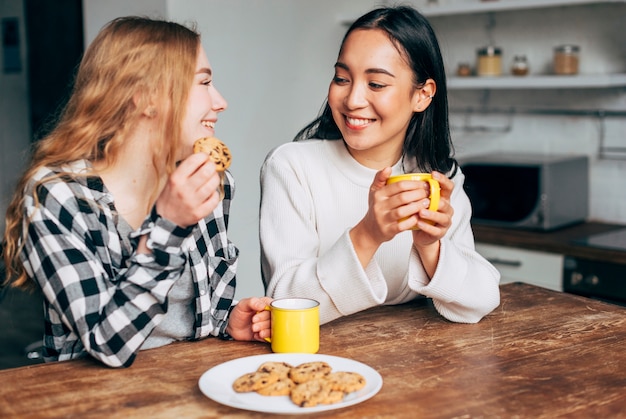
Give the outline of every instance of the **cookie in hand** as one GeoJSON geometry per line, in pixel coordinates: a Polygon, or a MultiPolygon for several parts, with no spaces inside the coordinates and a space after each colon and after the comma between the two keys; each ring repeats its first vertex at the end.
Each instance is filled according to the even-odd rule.
{"type": "Polygon", "coordinates": [[[195,141],[193,148],[193,152],[196,153],[202,152],[207,153],[215,164],[218,171],[222,172],[228,169],[231,163],[232,155],[228,147],[220,140],[215,137],[204,137],[195,141]]]}

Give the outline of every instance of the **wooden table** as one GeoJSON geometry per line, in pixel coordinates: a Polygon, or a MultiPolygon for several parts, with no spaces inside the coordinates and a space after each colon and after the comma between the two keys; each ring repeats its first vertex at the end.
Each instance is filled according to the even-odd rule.
{"type": "MultiPolygon", "coordinates": [[[[322,326],[320,353],[356,359],[376,369],[383,376],[383,387],[377,395],[361,404],[306,417],[359,418],[539,418],[567,417],[596,418],[625,417],[626,410],[626,308],[523,284],[502,285],[502,305],[478,324],[456,324],[448,322],[436,313],[431,303],[423,300],[400,306],[375,308],[322,326]]],[[[199,390],[198,379],[208,368],[238,357],[270,353],[267,344],[254,342],[230,342],[208,339],[203,341],[179,343],[141,352],[129,369],[110,369],[88,359],[18,368],[0,371],[0,418],[69,417],[214,418],[265,417],[269,415],[240,410],[221,405],[205,397],[199,390]]]]}

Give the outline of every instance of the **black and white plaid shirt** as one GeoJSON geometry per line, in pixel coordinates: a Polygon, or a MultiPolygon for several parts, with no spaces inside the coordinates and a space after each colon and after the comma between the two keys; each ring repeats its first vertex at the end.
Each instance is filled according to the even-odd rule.
{"type": "Polygon", "coordinates": [[[27,190],[24,211],[30,221],[22,257],[27,274],[36,281],[43,291],[45,316],[44,355],[46,360],[66,360],[89,355],[110,366],[130,366],[142,344],[162,318],[167,308],[167,296],[170,289],[183,272],[185,264],[189,263],[195,291],[195,335],[189,339],[198,339],[208,336],[223,336],[235,291],[236,279],[235,275],[239,251],[227,238],[227,229],[230,204],[234,191],[234,180],[228,171],[224,180],[225,197],[214,213],[195,226],[183,229],[160,217],[153,209],[140,228],[131,234],[130,240],[121,238],[117,228],[117,215],[112,197],[98,176],[80,176],[91,168],[87,161],[78,161],[62,170],[46,168],[38,171],[27,190]],[[136,254],[136,247],[140,235],[148,235],[148,245],[153,254],[136,254]],[[45,179],[49,179],[36,188],[39,205],[34,204],[34,185],[45,179]]]}

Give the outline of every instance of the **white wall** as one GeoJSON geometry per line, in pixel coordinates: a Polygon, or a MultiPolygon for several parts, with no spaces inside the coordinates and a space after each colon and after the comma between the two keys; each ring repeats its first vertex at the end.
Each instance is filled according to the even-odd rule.
{"type": "MultiPolygon", "coordinates": [[[[260,276],[258,235],[259,169],[264,157],[272,147],[291,140],[295,133],[316,115],[326,94],[340,40],[346,28],[339,21],[346,16],[356,16],[382,2],[373,0],[120,0],[84,0],[85,38],[88,43],[106,21],[118,16],[136,14],[163,17],[182,22],[194,20],[203,36],[203,43],[215,72],[215,84],[229,102],[229,109],[221,115],[216,132],[232,149],[234,156],[232,170],[237,180],[237,192],[233,206],[230,235],[241,251],[238,298],[263,293],[260,276]]],[[[583,152],[593,159],[591,171],[591,218],[602,221],[626,223],[626,166],[626,160],[601,160],[596,157],[599,128],[597,120],[581,117],[543,117],[515,115],[511,132],[472,134],[456,129],[453,134],[459,156],[480,152],[499,151],[583,152]]],[[[19,77],[0,75],[0,145],[2,152],[2,185],[14,175],[14,169],[6,169],[27,146],[29,138],[24,80],[19,77]]],[[[578,22],[575,42],[590,43],[582,52],[593,50],[591,57],[600,57],[603,47],[614,59],[590,64],[623,71],[626,64],[620,16],[603,16],[604,24],[591,23],[583,10],[573,17],[578,22]],[[597,42],[595,37],[614,39],[609,45],[597,42]]],[[[583,108],[601,106],[626,109],[624,89],[608,92],[586,91],[578,92],[546,91],[511,95],[507,93],[491,95],[488,103],[545,106],[564,101],[583,108]]],[[[476,49],[461,45],[483,45],[484,21],[459,18],[446,22],[441,19],[432,20],[440,37],[449,72],[454,70],[459,60],[473,57],[476,49]]],[[[499,22],[496,32],[499,41],[511,46],[506,53],[529,46],[549,45],[561,34],[560,30],[537,33],[531,30],[523,12],[517,12],[499,22]]],[[[607,121],[607,138],[614,146],[625,146],[626,122],[623,118],[607,121]]],[[[450,105],[479,104],[485,99],[484,93],[453,92],[450,105]]],[[[22,11],[22,0],[0,0],[1,16],[13,6],[22,11]]],[[[534,48],[531,65],[545,61],[548,53],[534,48]]],[[[559,19],[559,14],[545,12],[540,19],[559,19]]],[[[0,189],[0,203],[7,199],[7,189],[0,189]]],[[[453,117],[453,124],[462,124],[462,114],[453,117]]],[[[491,122],[499,125],[502,117],[494,117],[491,122]]],[[[471,0],[440,0],[445,1],[475,1],[471,0]]]]}
{"type": "Polygon", "coordinates": [[[99,31],[106,23],[115,18],[123,16],[136,15],[145,16],[153,18],[167,18],[167,0],[109,0],[105,1],[97,0],[83,0],[83,7],[84,39],[85,45],[88,45],[95,37],[99,31]]]}
{"type": "MultiPolygon", "coordinates": [[[[242,250],[241,294],[257,294],[262,291],[259,274],[258,225],[258,170],[267,151],[274,146],[291,140],[294,134],[317,113],[326,93],[340,41],[346,29],[339,21],[343,18],[358,15],[385,1],[331,0],[196,0],[183,2],[168,1],[169,17],[181,21],[192,18],[198,22],[209,57],[216,72],[216,84],[230,102],[230,108],[219,121],[217,133],[234,148],[233,172],[238,183],[230,234],[242,250]]],[[[592,159],[590,218],[601,221],[626,223],[626,194],[614,192],[626,190],[626,160],[603,160],[597,158],[600,130],[598,120],[586,117],[564,117],[516,115],[510,132],[473,134],[455,128],[452,132],[459,156],[495,151],[532,151],[546,153],[585,153],[592,159]]],[[[581,72],[626,72],[623,29],[623,17],[610,8],[590,19],[592,11],[584,7],[567,10],[549,9],[538,12],[517,12],[498,15],[493,33],[494,39],[507,45],[504,60],[506,70],[514,53],[526,53],[537,72],[545,71],[552,58],[552,46],[563,43],[578,43],[582,48],[581,72]],[[564,20],[577,23],[566,31],[558,24],[564,20]],[[528,30],[530,24],[543,30],[528,30]]],[[[451,107],[482,104],[498,106],[559,107],[578,109],[626,109],[626,94],[614,90],[565,92],[553,90],[494,94],[485,103],[485,93],[453,92],[450,96],[451,107]]],[[[453,72],[459,60],[474,60],[475,48],[467,48],[468,42],[481,47],[485,42],[486,15],[470,18],[466,16],[450,19],[437,18],[432,20],[440,39],[448,72],[453,72]]],[[[626,146],[626,120],[608,118],[605,127],[606,145],[626,146]]],[[[458,126],[465,116],[452,115],[453,125],[458,126]]],[[[500,116],[490,123],[499,126],[502,122],[500,116]]],[[[412,1],[421,8],[426,0],[412,1]]],[[[443,2],[476,0],[439,0],[443,2]]]]}
{"type": "Polygon", "coordinates": [[[258,239],[259,173],[264,157],[274,146],[291,141],[296,132],[316,116],[323,102],[331,78],[340,40],[346,29],[339,22],[340,15],[368,11],[376,1],[296,0],[214,0],[160,1],[157,5],[149,0],[140,2],[84,0],[86,42],[91,41],[103,24],[114,17],[129,14],[161,15],[178,22],[196,22],[214,72],[214,83],[229,103],[228,110],[221,114],[216,129],[216,135],[226,142],[233,152],[232,172],[236,180],[236,195],[232,207],[229,235],[241,251],[238,274],[237,298],[264,294],[260,272],[260,252],[258,239]]]}
{"type": "Polygon", "coordinates": [[[226,142],[234,153],[231,169],[236,179],[237,185],[230,226],[230,235],[241,251],[238,279],[238,296],[261,295],[263,291],[260,273],[260,252],[258,240],[259,173],[264,157],[273,146],[291,141],[297,131],[316,116],[325,98],[329,83],[334,73],[333,67],[341,38],[345,30],[338,22],[336,15],[352,3],[358,11],[368,10],[373,1],[297,0],[195,0],[182,2],[170,1],[168,17],[176,21],[195,20],[202,35],[204,45],[215,74],[214,80],[217,87],[229,102],[229,109],[221,115],[216,128],[216,135],[226,142]]]}

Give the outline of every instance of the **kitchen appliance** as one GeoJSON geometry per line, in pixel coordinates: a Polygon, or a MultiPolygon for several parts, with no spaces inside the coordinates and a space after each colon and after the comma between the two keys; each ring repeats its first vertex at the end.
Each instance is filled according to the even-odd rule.
{"type": "Polygon", "coordinates": [[[612,231],[593,235],[573,241],[574,244],[609,250],[616,250],[625,252],[623,263],[593,260],[579,257],[565,256],[563,266],[563,287],[564,291],[610,302],[621,305],[626,306],[626,227],[612,231]]]}
{"type": "Polygon", "coordinates": [[[471,202],[473,210],[472,222],[492,226],[546,230],[550,230],[584,221],[588,215],[589,185],[589,160],[586,156],[528,154],[489,154],[460,159],[460,166],[466,177],[464,188],[471,202]]]}

